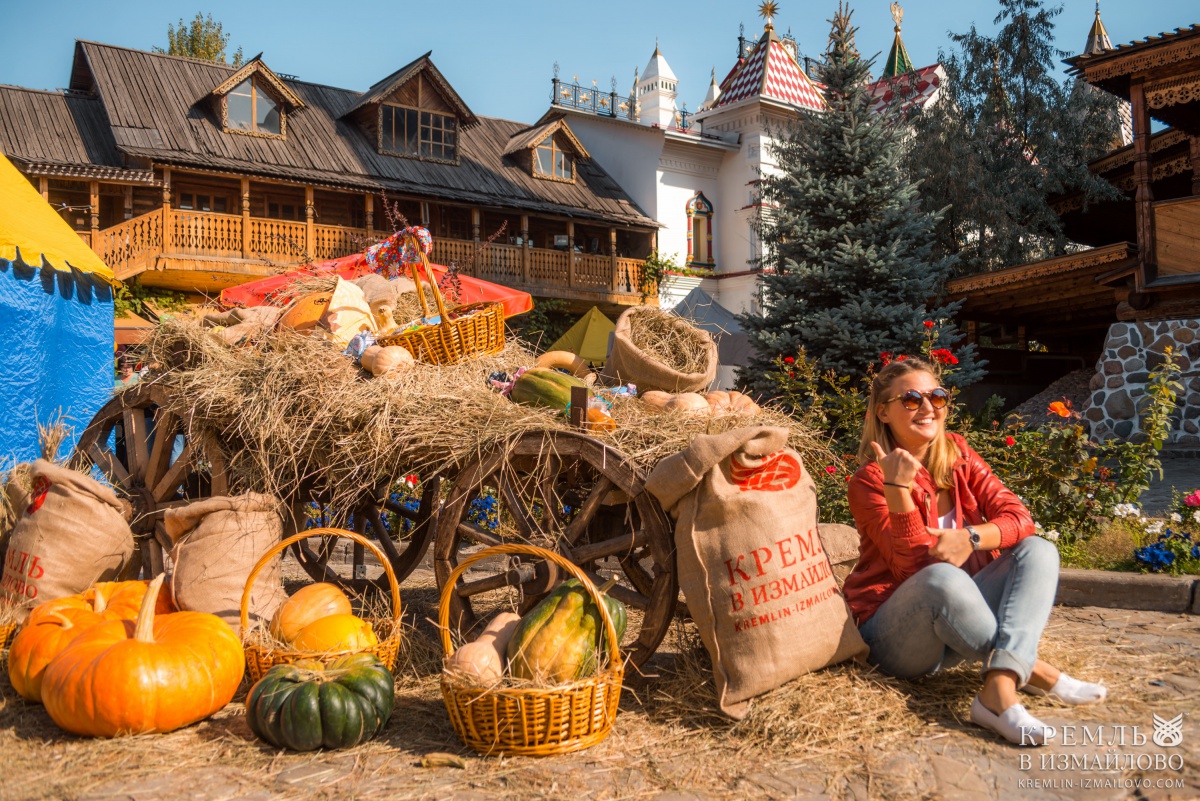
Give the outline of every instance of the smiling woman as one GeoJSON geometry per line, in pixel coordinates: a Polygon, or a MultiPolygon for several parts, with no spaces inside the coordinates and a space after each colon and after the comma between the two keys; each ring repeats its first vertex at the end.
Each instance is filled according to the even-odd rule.
{"type": "Polygon", "coordinates": [[[944,429],[951,394],[939,385],[935,366],[919,358],[888,363],[872,381],[859,456],[864,465],[849,482],[849,505],[861,538],[861,558],[844,585],[845,595],[871,652],[870,661],[888,674],[907,679],[932,674],[966,659],[983,663],[984,687],[971,706],[971,720],[1019,745],[1040,745],[1052,739],[1054,730],[1030,715],[1018,701],[1017,690],[1053,694],[1069,704],[1103,701],[1105,687],[1078,681],[1037,658],[1038,645],[1057,591],[1058,553],[1054,545],[1034,535],[1033,519],[1019,498],[1005,487],[963,438],[944,429]]]}

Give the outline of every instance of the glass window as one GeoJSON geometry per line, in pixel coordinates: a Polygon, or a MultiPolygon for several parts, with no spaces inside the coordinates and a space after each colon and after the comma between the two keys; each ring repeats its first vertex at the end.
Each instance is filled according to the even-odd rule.
{"type": "Polygon", "coordinates": [[[573,155],[561,149],[555,141],[553,135],[550,135],[538,145],[534,162],[535,175],[558,178],[565,180],[573,180],[573,155]]]}
{"type": "Polygon", "coordinates": [[[241,83],[230,92],[226,100],[226,112],[229,129],[282,135],[282,108],[258,86],[251,77],[241,83]]]}
{"type": "Polygon", "coordinates": [[[402,155],[452,161],[457,158],[456,143],[457,119],[452,116],[397,106],[385,105],[382,110],[382,148],[386,152],[402,155]]]}

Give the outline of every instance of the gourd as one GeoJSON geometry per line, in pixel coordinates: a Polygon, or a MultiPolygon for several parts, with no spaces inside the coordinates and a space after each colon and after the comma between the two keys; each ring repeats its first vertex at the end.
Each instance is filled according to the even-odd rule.
{"type": "Polygon", "coordinates": [[[567,370],[576,377],[584,378],[589,372],[587,362],[577,355],[568,351],[549,351],[537,357],[534,365],[539,368],[559,368],[567,370]]]}
{"type": "Polygon", "coordinates": [[[353,747],[372,738],[381,732],[390,718],[394,705],[394,686],[392,674],[384,664],[371,654],[354,654],[337,659],[327,666],[315,660],[301,660],[291,664],[273,666],[249,691],[246,701],[247,722],[256,736],[277,747],[307,752],[319,748],[337,749],[353,747]]]}
{"type": "Polygon", "coordinates": [[[231,701],[243,676],[245,664],[241,643],[230,627],[216,615],[199,612],[179,612],[156,616],[155,606],[164,577],[160,576],[150,583],[134,626],[125,621],[110,621],[91,627],[76,638],[47,667],[43,677],[42,695],[47,713],[62,729],[79,735],[109,737],[117,735],[172,731],[212,715],[231,701]]]}
{"type": "Polygon", "coordinates": [[[491,685],[503,677],[505,656],[508,644],[514,634],[521,619],[519,615],[509,612],[497,614],[477,639],[458,648],[445,662],[444,669],[446,673],[476,681],[484,685],[491,685]]]}
{"type": "Polygon", "coordinates": [[[563,410],[568,408],[571,398],[571,388],[576,387],[585,387],[586,383],[578,378],[550,369],[535,367],[525,372],[515,380],[509,396],[512,401],[525,405],[542,406],[563,410]]]}
{"type": "Polygon", "coordinates": [[[333,614],[317,619],[300,629],[291,644],[298,650],[322,652],[355,651],[365,650],[378,644],[378,640],[369,623],[351,614],[333,614]]]}
{"type": "MultiPolygon", "coordinates": [[[[132,620],[136,618],[150,582],[133,580],[117,582],[99,582],[83,592],[46,602],[32,609],[29,619],[31,623],[41,616],[66,609],[80,609],[101,614],[104,620],[132,620]]],[[[156,602],[156,614],[166,614],[176,611],[169,592],[161,593],[156,602]]]]}
{"type": "Polygon", "coordinates": [[[586,430],[608,432],[615,431],[617,427],[616,422],[606,410],[596,407],[590,406],[587,410],[586,421],[584,426],[586,430]]]}
{"type": "Polygon", "coordinates": [[[322,618],[332,615],[351,615],[352,611],[350,600],[338,587],[332,584],[322,582],[304,586],[282,604],[276,611],[270,623],[270,633],[278,640],[291,643],[306,626],[322,618]]]}
{"type": "Polygon", "coordinates": [[[411,369],[415,362],[414,357],[406,348],[399,346],[391,346],[383,347],[375,345],[366,349],[360,358],[360,362],[363,368],[369,371],[376,377],[394,373],[399,374],[411,369]]]}
{"type": "Polygon", "coordinates": [[[708,393],[704,396],[714,414],[738,413],[743,414],[755,414],[761,411],[760,407],[750,398],[742,393],[735,391],[714,391],[708,393]]]}
{"type": "Polygon", "coordinates": [[[664,408],[669,411],[688,413],[709,412],[710,408],[709,404],[705,397],[696,393],[679,393],[666,403],[664,408]]]}
{"type": "Polygon", "coordinates": [[[65,607],[60,609],[44,612],[36,619],[31,619],[11,642],[8,658],[8,676],[15,691],[25,699],[40,703],[42,699],[41,689],[45,670],[49,663],[83,632],[105,621],[101,615],[86,609],[65,607]]]}
{"type": "Polygon", "coordinates": [[[659,408],[663,408],[675,397],[670,393],[659,390],[649,390],[642,393],[638,398],[651,405],[659,408]]]}
{"type": "MultiPolygon", "coordinates": [[[[560,585],[522,619],[507,647],[510,674],[513,678],[542,683],[564,683],[594,674],[599,662],[597,644],[604,635],[599,610],[578,579],[570,579],[560,585]]],[[[604,594],[615,583],[614,578],[600,588],[601,596],[612,617],[618,640],[623,636],[626,625],[626,613],[622,603],[604,594]]]]}

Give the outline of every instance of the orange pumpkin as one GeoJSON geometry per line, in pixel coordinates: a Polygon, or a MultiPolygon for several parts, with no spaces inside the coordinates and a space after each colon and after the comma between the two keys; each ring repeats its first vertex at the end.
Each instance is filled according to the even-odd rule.
{"type": "MultiPolygon", "coordinates": [[[[133,580],[120,582],[100,582],[81,593],[45,602],[36,607],[30,614],[30,622],[42,615],[65,609],[81,609],[101,614],[105,620],[135,620],[150,582],[133,580]]],[[[176,611],[169,592],[161,593],[156,603],[155,614],[166,614],[176,611]]]]}
{"type": "Polygon", "coordinates": [[[640,399],[654,407],[663,408],[675,397],[670,393],[658,390],[648,390],[639,395],[640,399]]]}
{"type": "Polygon", "coordinates": [[[323,652],[358,651],[378,645],[378,640],[369,623],[351,614],[336,614],[321,618],[309,624],[299,631],[292,643],[297,650],[323,652]]]}
{"type": "Polygon", "coordinates": [[[231,628],[216,615],[198,612],[181,612],[156,616],[155,606],[164,577],[160,576],[150,583],[135,623],[128,621],[111,621],[94,626],[79,636],[48,665],[42,680],[42,698],[49,716],[64,730],[80,735],[110,737],[122,734],[168,732],[210,716],[231,702],[246,669],[241,644],[231,628]]]}
{"type": "Polygon", "coordinates": [[[332,615],[351,615],[352,611],[350,600],[336,585],[322,582],[304,586],[280,605],[270,623],[270,631],[275,638],[289,643],[293,641],[302,629],[319,619],[332,615]]]}
{"type": "Polygon", "coordinates": [[[41,691],[44,672],[48,664],[77,637],[90,628],[104,622],[104,617],[92,611],[78,608],[63,608],[58,610],[46,612],[29,622],[16,636],[11,644],[8,659],[8,674],[13,688],[25,699],[40,703],[42,699],[41,691]]]}

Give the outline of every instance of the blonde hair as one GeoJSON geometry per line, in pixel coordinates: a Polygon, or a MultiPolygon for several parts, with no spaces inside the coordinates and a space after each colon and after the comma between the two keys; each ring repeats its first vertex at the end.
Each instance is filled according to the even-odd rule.
{"type": "MultiPolygon", "coordinates": [[[[892,451],[897,445],[887,424],[878,419],[877,410],[889,398],[891,386],[899,377],[916,372],[925,372],[937,378],[937,372],[932,364],[920,358],[910,357],[887,364],[871,381],[865,420],[858,453],[860,463],[865,465],[875,461],[876,457],[871,442],[877,442],[886,453],[892,451]]],[[[953,486],[953,466],[960,456],[959,450],[944,431],[930,445],[924,461],[924,465],[939,488],[948,489],[953,486]]]]}

